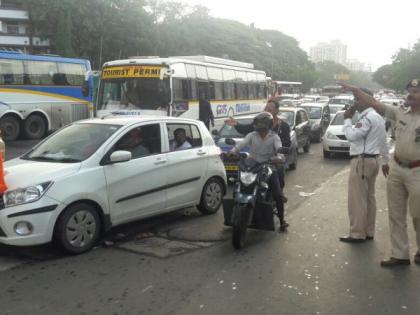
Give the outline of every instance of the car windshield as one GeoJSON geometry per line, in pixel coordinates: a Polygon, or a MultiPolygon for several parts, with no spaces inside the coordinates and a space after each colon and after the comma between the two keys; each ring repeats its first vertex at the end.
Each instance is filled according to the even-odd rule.
{"type": "MultiPolygon", "coordinates": [[[[219,136],[226,138],[242,138],[245,136],[244,135],[240,133],[233,127],[226,124],[225,123],[219,132],[219,136]]],[[[250,118],[248,119],[237,119],[238,123],[241,124],[248,125],[252,123],[254,119],[250,118]]]]}
{"type": "MultiPolygon", "coordinates": [[[[344,125],[344,112],[340,112],[336,114],[334,118],[330,124],[331,125],[344,125]]],[[[358,119],[358,113],[356,112],[352,118],[352,124],[355,125],[358,119]]]]}
{"type": "Polygon", "coordinates": [[[286,121],[290,127],[293,127],[294,125],[294,111],[280,110],[279,116],[284,116],[286,121]]]}
{"type": "Polygon", "coordinates": [[[321,107],[313,106],[314,107],[308,106],[304,106],[303,108],[309,113],[310,119],[320,119],[321,117],[321,107]]]}
{"type": "Polygon", "coordinates": [[[343,110],[344,106],[345,105],[336,105],[338,106],[329,105],[330,113],[330,114],[334,114],[339,111],[342,110],[343,110]]]}
{"type": "Polygon", "coordinates": [[[24,155],[22,159],[38,161],[56,162],[63,163],[75,163],[83,161],[93,154],[106,140],[120,128],[120,125],[115,125],[88,123],[75,123],[59,131],[24,155]]]}

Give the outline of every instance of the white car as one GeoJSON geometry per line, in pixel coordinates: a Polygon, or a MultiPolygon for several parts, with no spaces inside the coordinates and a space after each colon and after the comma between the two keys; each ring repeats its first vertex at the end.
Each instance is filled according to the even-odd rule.
{"type": "MultiPolygon", "coordinates": [[[[329,158],[332,153],[349,153],[350,148],[350,144],[345,136],[343,132],[344,120],[344,111],[338,111],[335,115],[326,131],[322,141],[323,145],[323,154],[325,158],[329,158]]],[[[356,112],[352,119],[353,125],[354,125],[358,118],[358,113],[356,112]]]]}
{"type": "Polygon", "coordinates": [[[120,117],[86,120],[71,124],[49,137],[22,156],[5,163],[7,190],[3,196],[3,204],[0,211],[0,243],[22,246],[56,242],[69,253],[75,254],[89,250],[102,233],[116,225],[191,206],[197,206],[203,214],[215,213],[220,208],[226,188],[226,175],[219,148],[215,146],[213,139],[203,123],[195,120],[166,117],[143,116],[139,117],[120,117]],[[182,146],[174,145],[174,134],[177,130],[179,144],[185,139],[182,146]]]}

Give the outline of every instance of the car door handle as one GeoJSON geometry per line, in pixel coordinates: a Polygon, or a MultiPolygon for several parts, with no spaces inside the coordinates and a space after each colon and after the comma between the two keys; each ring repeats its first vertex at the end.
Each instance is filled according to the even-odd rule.
{"type": "Polygon", "coordinates": [[[200,149],[197,153],[197,155],[204,155],[207,153],[205,152],[201,150],[200,149]]]}
{"type": "Polygon", "coordinates": [[[168,161],[165,160],[157,159],[154,163],[155,165],[159,165],[164,164],[168,161]]]}

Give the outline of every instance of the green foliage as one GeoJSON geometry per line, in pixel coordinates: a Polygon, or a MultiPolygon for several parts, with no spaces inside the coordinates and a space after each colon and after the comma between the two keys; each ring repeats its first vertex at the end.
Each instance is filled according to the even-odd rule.
{"type": "Polygon", "coordinates": [[[399,91],[403,91],[405,87],[410,80],[414,78],[420,78],[420,39],[412,49],[400,49],[396,55],[393,58],[392,64],[383,66],[378,69],[374,74],[374,78],[375,82],[381,84],[385,87],[399,91]]]}

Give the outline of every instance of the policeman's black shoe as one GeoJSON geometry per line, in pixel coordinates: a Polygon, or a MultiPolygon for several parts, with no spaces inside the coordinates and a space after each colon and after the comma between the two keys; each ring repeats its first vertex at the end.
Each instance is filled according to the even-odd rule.
{"type": "Polygon", "coordinates": [[[287,229],[289,226],[289,224],[285,221],[284,221],[280,223],[280,232],[284,232],[288,230],[287,229]]]}
{"type": "Polygon", "coordinates": [[[338,239],[342,242],[351,243],[361,243],[365,242],[365,239],[361,238],[354,238],[350,236],[343,236],[345,237],[341,237],[338,239]]]}
{"type": "Polygon", "coordinates": [[[414,256],[414,260],[415,264],[416,264],[420,265],[420,254],[418,251],[414,256]]]}
{"type": "Polygon", "coordinates": [[[374,240],[374,236],[368,236],[367,235],[366,240],[370,241],[374,240]]]}
{"type": "Polygon", "coordinates": [[[288,199],[286,196],[283,195],[281,196],[283,203],[287,203],[288,199]]]}
{"type": "Polygon", "coordinates": [[[391,258],[387,260],[382,260],[380,264],[383,267],[393,267],[402,266],[406,266],[410,265],[410,260],[408,259],[398,259],[393,257],[389,257],[391,258]]]}

